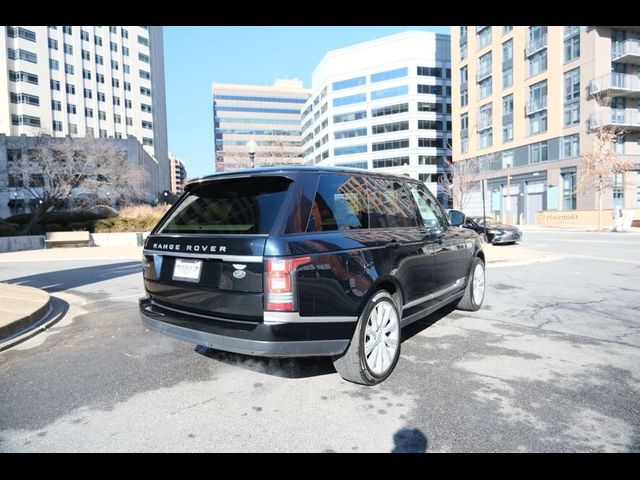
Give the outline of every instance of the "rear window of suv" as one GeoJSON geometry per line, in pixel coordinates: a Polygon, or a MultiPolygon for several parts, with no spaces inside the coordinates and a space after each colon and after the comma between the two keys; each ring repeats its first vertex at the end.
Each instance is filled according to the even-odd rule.
{"type": "Polygon", "coordinates": [[[218,180],[195,186],[160,227],[157,233],[206,233],[229,234],[269,234],[292,180],[282,177],[267,177],[261,176],[253,178],[218,180]]]}

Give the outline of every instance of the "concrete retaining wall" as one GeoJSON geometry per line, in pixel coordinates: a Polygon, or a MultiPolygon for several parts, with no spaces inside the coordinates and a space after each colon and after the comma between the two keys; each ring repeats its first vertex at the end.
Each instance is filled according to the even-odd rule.
{"type": "Polygon", "coordinates": [[[142,242],[148,236],[149,232],[127,232],[123,233],[97,233],[91,234],[91,245],[100,247],[107,246],[142,246],[142,242]]]}
{"type": "MultiPolygon", "coordinates": [[[[569,226],[596,227],[598,222],[598,211],[574,210],[576,211],[544,211],[536,213],[536,225],[541,226],[569,226]]],[[[612,209],[603,209],[601,219],[601,228],[610,228],[613,226],[612,209]]],[[[640,209],[622,209],[630,225],[632,220],[640,218],[640,209]]]]}
{"type": "MultiPolygon", "coordinates": [[[[98,247],[117,246],[142,246],[142,243],[150,233],[148,232],[127,232],[123,233],[96,233],[90,235],[90,245],[98,247]]],[[[45,235],[34,235],[32,236],[22,236],[0,237],[0,253],[27,250],[31,250],[44,248],[45,235]]]]}
{"type": "Polygon", "coordinates": [[[31,236],[20,236],[0,237],[0,252],[31,250],[44,248],[44,243],[45,235],[33,235],[31,236]]]}

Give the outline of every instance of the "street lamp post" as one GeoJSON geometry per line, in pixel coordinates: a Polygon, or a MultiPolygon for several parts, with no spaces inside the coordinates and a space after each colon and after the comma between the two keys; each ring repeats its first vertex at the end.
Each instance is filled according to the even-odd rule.
{"type": "Polygon", "coordinates": [[[511,165],[510,161],[507,165],[507,194],[505,208],[505,224],[511,224],[511,172],[510,174],[511,169],[511,165]]]}
{"type": "Polygon", "coordinates": [[[257,143],[253,140],[249,140],[246,145],[248,150],[250,161],[251,159],[251,168],[255,168],[255,156],[257,147],[257,143]]]}
{"type": "Polygon", "coordinates": [[[486,212],[485,201],[486,203],[485,194],[485,185],[486,179],[482,179],[481,182],[482,182],[481,187],[482,185],[482,197],[483,219],[484,240],[486,243],[487,235],[487,223],[486,212]]]}

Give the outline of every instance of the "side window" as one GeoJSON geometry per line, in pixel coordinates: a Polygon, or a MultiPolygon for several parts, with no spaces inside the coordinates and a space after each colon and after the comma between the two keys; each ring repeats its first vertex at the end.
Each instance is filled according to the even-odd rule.
{"type": "Polygon", "coordinates": [[[415,207],[407,190],[401,181],[372,177],[368,178],[369,186],[370,228],[378,228],[410,227],[418,225],[415,207]]]}
{"type": "Polygon", "coordinates": [[[447,224],[446,218],[444,216],[442,211],[429,194],[425,191],[424,187],[411,183],[410,186],[411,193],[418,206],[419,211],[423,220],[424,226],[428,228],[444,228],[447,224]]]}
{"type": "Polygon", "coordinates": [[[368,213],[367,208],[366,185],[364,178],[358,176],[340,175],[328,175],[320,175],[306,230],[307,232],[318,231],[347,230],[368,228],[368,213]]]}

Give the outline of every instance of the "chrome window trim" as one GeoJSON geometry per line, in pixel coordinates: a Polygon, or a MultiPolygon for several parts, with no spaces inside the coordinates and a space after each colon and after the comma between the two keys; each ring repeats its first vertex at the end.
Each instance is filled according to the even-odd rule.
{"type": "Polygon", "coordinates": [[[196,253],[190,253],[179,251],[168,251],[160,250],[144,249],[142,254],[149,255],[159,255],[190,258],[211,259],[217,259],[230,262],[245,263],[263,263],[263,256],[237,255],[218,254],[196,253]]]}

